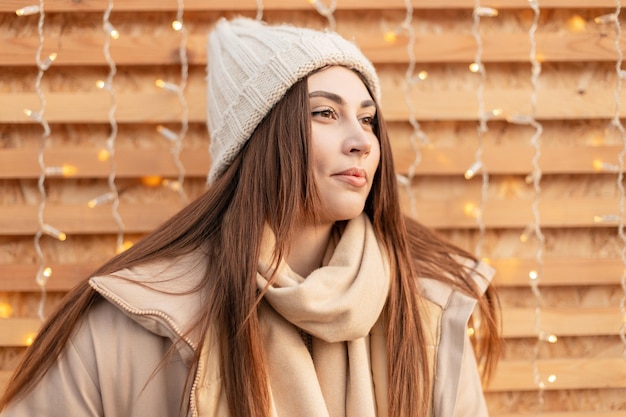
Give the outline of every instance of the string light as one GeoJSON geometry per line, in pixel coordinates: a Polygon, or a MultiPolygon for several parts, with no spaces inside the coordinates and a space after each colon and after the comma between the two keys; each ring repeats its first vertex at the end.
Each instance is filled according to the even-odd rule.
{"type": "Polygon", "coordinates": [[[118,130],[118,125],[115,116],[117,106],[115,90],[113,83],[114,78],[117,72],[116,64],[110,53],[111,40],[119,39],[119,33],[113,27],[109,20],[113,9],[113,0],[109,0],[106,9],[103,14],[102,27],[107,35],[104,40],[103,53],[109,69],[107,77],[102,85],[109,94],[110,102],[108,117],[110,131],[106,143],[106,151],[108,155],[109,165],[109,172],[107,180],[109,191],[109,195],[107,200],[111,202],[111,214],[117,226],[117,231],[116,252],[124,245],[124,231],[125,227],[119,211],[119,205],[120,203],[118,189],[116,183],[116,172],[115,149],[118,130]]]}
{"type": "MultiPolygon", "coordinates": [[[[176,181],[168,181],[168,188],[178,193],[183,204],[187,204],[188,199],[183,186],[185,178],[185,168],[180,158],[184,138],[188,130],[188,104],[184,94],[188,78],[188,60],[186,48],[188,33],[183,21],[184,11],[184,4],[183,0],[178,0],[176,17],[172,24],[172,28],[181,35],[179,47],[179,57],[181,65],[180,76],[180,84],[178,85],[159,79],[154,82],[156,86],[165,90],[176,94],[181,108],[181,126],[179,131],[175,132],[161,125],[156,126],[157,132],[166,138],[171,144],[171,153],[178,173],[178,177],[176,181]],[[172,186],[175,182],[176,186],[172,186]]],[[[263,6],[259,6],[261,11],[263,6]]]]}
{"type": "Polygon", "coordinates": [[[45,188],[46,176],[48,172],[44,157],[47,139],[51,136],[51,131],[48,123],[44,116],[46,108],[46,99],[41,86],[44,74],[57,57],[56,53],[50,54],[47,58],[41,59],[45,40],[44,31],[45,14],[44,9],[44,1],[40,0],[39,4],[29,6],[16,10],[16,15],[23,16],[38,14],[38,22],[37,26],[38,42],[35,58],[38,70],[35,82],[35,90],[40,103],[40,111],[35,111],[25,108],[24,113],[33,120],[41,125],[43,131],[37,159],[40,170],[37,185],[40,196],[37,214],[38,228],[33,238],[34,248],[37,256],[38,264],[35,280],[39,287],[41,294],[38,309],[38,317],[44,321],[44,311],[47,293],[46,286],[48,277],[44,277],[47,272],[46,261],[41,246],[41,239],[44,234],[52,236],[61,241],[66,240],[66,235],[44,222],[44,214],[47,201],[47,193],[45,188]]]}
{"type": "Polygon", "coordinates": [[[257,21],[261,21],[263,18],[263,0],[258,0],[256,1],[257,5],[257,13],[255,18],[257,21]]]}
{"type": "MultiPolygon", "coordinates": [[[[534,195],[531,206],[533,218],[533,222],[525,229],[524,233],[532,233],[537,242],[537,248],[535,253],[536,269],[529,272],[529,285],[535,298],[535,331],[537,335],[537,339],[533,349],[532,368],[534,382],[538,389],[538,408],[537,415],[542,414],[544,403],[544,391],[546,386],[538,366],[541,342],[557,343],[557,335],[547,334],[542,330],[541,314],[542,310],[542,296],[540,288],[544,268],[543,253],[545,245],[545,238],[542,231],[539,207],[541,192],[542,169],[539,163],[541,155],[540,141],[543,131],[543,126],[535,119],[537,104],[538,83],[541,72],[541,64],[538,58],[536,36],[540,15],[540,9],[537,0],[529,0],[529,6],[533,12],[533,20],[528,32],[530,47],[529,57],[531,66],[531,110],[530,115],[517,115],[507,119],[510,123],[523,124],[529,125],[535,129],[530,141],[534,151],[532,162],[532,171],[526,178],[526,182],[533,185],[534,195]]],[[[550,375],[547,380],[550,384],[556,380],[556,375],[550,375]]]]}
{"type": "Polygon", "coordinates": [[[15,12],[17,16],[22,16],[33,15],[41,12],[41,6],[39,5],[30,5],[16,10],[16,12],[15,12]]]}
{"type": "Polygon", "coordinates": [[[626,194],[623,183],[624,175],[624,159],[626,156],[626,133],[620,118],[621,108],[621,103],[620,96],[624,74],[622,67],[624,57],[620,42],[622,33],[619,18],[621,11],[621,4],[620,0],[616,0],[616,5],[615,12],[597,17],[593,20],[599,24],[605,24],[612,23],[615,28],[615,37],[614,44],[617,55],[615,66],[616,76],[616,83],[614,93],[614,99],[615,107],[611,125],[618,130],[622,145],[622,149],[618,156],[617,177],[616,181],[619,194],[619,215],[612,215],[594,216],[594,222],[618,221],[618,236],[622,242],[621,257],[622,264],[624,266],[620,282],[623,293],[620,303],[621,324],[619,333],[623,346],[623,355],[626,360],[626,237],[624,219],[626,200],[626,194]]]}
{"type": "Polygon", "coordinates": [[[336,9],[336,0],[330,0],[329,6],[327,6],[320,0],[308,0],[314,7],[319,14],[327,19],[329,24],[329,28],[331,31],[335,31],[336,25],[335,16],[334,18],[334,13],[336,9]]]}
{"type": "Polygon", "coordinates": [[[387,31],[384,36],[388,42],[395,42],[398,32],[406,32],[408,36],[407,50],[408,64],[405,74],[404,92],[408,113],[408,121],[412,128],[412,132],[409,139],[413,150],[415,153],[415,158],[408,168],[406,176],[399,174],[397,176],[399,183],[405,187],[409,200],[410,212],[413,217],[417,217],[417,202],[412,188],[412,184],[417,167],[422,161],[421,146],[428,144],[429,140],[427,136],[421,128],[420,124],[415,116],[415,111],[412,96],[412,91],[415,84],[426,79],[428,75],[427,71],[422,70],[415,74],[416,68],[415,46],[416,38],[415,32],[413,26],[413,8],[410,0],[405,0],[406,14],[404,20],[397,31],[387,31]]]}
{"type": "Polygon", "coordinates": [[[481,199],[480,207],[476,211],[476,222],[479,229],[479,234],[476,245],[475,253],[478,258],[482,258],[482,250],[486,227],[483,220],[483,215],[488,194],[489,182],[489,175],[485,165],[482,159],[484,135],[488,132],[487,122],[491,116],[484,110],[484,90],[486,82],[486,70],[482,62],[483,46],[483,41],[480,32],[480,25],[481,17],[490,17],[497,16],[497,10],[490,8],[482,7],[479,0],[475,0],[473,15],[473,20],[472,33],[476,43],[476,49],[474,62],[470,66],[470,71],[480,74],[479,84],[477,88],[478,114],[478,124],[477,131],[478,145],[475,154],[475,160],[471,167],[465,173],[465,179],[472,179],[480,168],[482,174],[481,199]]]}

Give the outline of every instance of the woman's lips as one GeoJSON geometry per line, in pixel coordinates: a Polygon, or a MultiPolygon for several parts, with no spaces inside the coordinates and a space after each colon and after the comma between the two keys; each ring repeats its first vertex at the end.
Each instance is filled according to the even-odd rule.
{"type": "Polygon", "coordinates": [[[364,187],[367,183],[367,175],[365,169],[354,168],[347,169],[332,176],[351,185],[357,187],[364,187]]]}

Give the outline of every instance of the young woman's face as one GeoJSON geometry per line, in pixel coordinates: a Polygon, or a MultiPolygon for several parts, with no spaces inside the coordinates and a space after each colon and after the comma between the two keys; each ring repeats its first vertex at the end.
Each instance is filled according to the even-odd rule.
{"type": "Polygon", "coordinates": [[[321,221],[327,223],[355,218],[363,211],[380,159],[380,147],[373,126],[376,114],[375,104],[367,89],[358,75],[351,70],[340,66],[333,66],[321,70],[308,77],[308,88],[312,122],[312,164],[322,206],[321,221]]]}

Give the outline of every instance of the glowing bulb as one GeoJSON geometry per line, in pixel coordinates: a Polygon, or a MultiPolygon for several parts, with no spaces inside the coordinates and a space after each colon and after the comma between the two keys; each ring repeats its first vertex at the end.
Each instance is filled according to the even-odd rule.
{"type": "Polygon", "coordinates": [[[96,80],[96,86],[100,89],[104,89],[106,86],[106,82],[102,80],[98,80],[97,82],[96,80]]]}
{"type": "Polygon", "coordinates": [[[558,339],[558,337],[556,335],[552,334],[547,337],[547,341],[552,344],[557,343],[558,339]]]}
{"type": "Polygon", "coordinates": [[[15,12],[17,16],[23,16],[32,15],[40,12],[40,7],[37,5],[31,5],[16,10],[16,12],[15,12]]]}
{"type": "Polygon", "coordinates": [[[476,73],[480,71],[481,67],[482,66],[478,63],[474,62],[469,65],[469,70],[474,73],[476,73]]]}
{"type": "Polygon", "coordinates": [[[476,205],[476,204],[472,202],[469,202],[464,204],[464,212],[466,216],[471,217],[477,217],[480,212],[480,210],[476,205]]]}
{"type": "Polygon", "coordinates": [[[36,334],[32,333],[27,335],[24,341],[25,345],[28,346],[32,345],[36,336],[36,334]]]}
{"type": "Polygon", "coordinates": [[[13,312],[11,305],[5,302],[0,302],[0,318],[8,318],[12,316],[13,312]]]}
{"type": "Polygon", "coordinates": [[[133,246],[133,243],[129,241],[125,241],[119,246],[118,246],[116,250],[116,254],[119,254],[127,250],[133,246]]]}
{"type": "Polygon", "coordinates": [[[162,177],[158,176],[146,176],[141,178],[141,182],[145,185],[150,187],[154,187],[159,186],[162,182],[162,177]]]}
{"type": "Polygon", "coordinates": [[[553,383],[557,380],[557,376],[555,374],[551,374],[548,378],[548,382],[553,383]]]}
{"type": "Polygon", "coordinates": [[[519,238],[520,242],[525,243],[529,241],[531,235],[533,234],[534,230],[534,224],[530,224],[525,227],[519,238]]]}
{"type": "Polygon", "coordinates": [[[177,181],[172,181],[165,179],[162,181],[162,185],[165,187],[170,189],[174,191],[179,191],[181,187],[180,183],[177,181]]]}
{"type": "Polygon", "coordinates": [[[615,222],[619,221],[619,215],[607,214],[605,215],[598,215],[594,216],[594,222],[596,223],[615,222]]]}
{"type": "Polygon", "coordinates": [[[533,280],[533,281],[538,279],[538,272],[534,270],[529,271],[529,275],[528,273],[530,279],[533,280]]]}
{"type": "Polygon", "coordinates": [[[56,54],[58,53],[51,53],[40,65],[41,69],[45,71],[46,70],[47,70],[56,59],[58,55],[56,54]]]}
{"type": "Polygon", "coordinates": [[[106,149],[102,149],[98,151],[97,159],[101,162],[105,162],[109,160],[110,156],[110,151],[106,149]]]}
{"type": "Polygon", "coordinates": [[[490,7],[479,7],[475,9],[474,13],[479,16],[484,17],[493,17],[498,16],[498,10],[490,7]]]}
{"type": "Polygon", "coordinates": [[[613,13],[609,13],[611,14],[607,14],[594,18],[594,22],[597,24],[601,24],[614,23],[618,22],[617,14],[613,13]]]}
{"type": "Polygon", "coordinates": [[[422,81],[426,79],[428,76],[428,72],[424,70],[418,73],[418,79],[422,80],[422,81]]]}
{"type": "Polygon", "coordinates": [[[157,79],[155,82],[155,85],[160,88],[170,91],[175,92],[179,92],[180,88],[180,87],[172,83],[168,82],[165,81],[161,79],[157,79]]]}
{"type": "Polygon", "coordinates": [[[584,18],[583,18],[579,15],[574,15],[567,20],[567,25],[568,29],[572,32],[581,32],[585,30],[586,28],[586,22],[584,18]]]}
{"type": "Polygon", "coordinates": [[[172,21],[171,25],[174,31],[179,31],[183,28],[183,24],[182,22],[178,20],[173,20],[175,21],[172,21]]]}
{"type": "Polygon", "coordinates": [[[473,178],[475,174],[479,171],[482,166],[482,164],[480,161],[476,161],[465,171],[464,175],[465,179],[469,180],[469,179],[473,178]]]}
{"type": "Polygon", "coordinates": [[[24,114],[33,120],[39,122],[41,122],[41,117],[42,117],[40,112],[35,112],[30,109],[24,109],[24,114]]]}
{"type": "Polygon", "coordinates": [[[120,34],[118,30],[113,27],[113,26],[110,22],[106,22],[104,25],[104,30],[108,33],[111,38],[115,40],[119,38],[120,36],[120,34]]]}
{"type": "Polygon", "coordinates": [[[619,171],[619,167],[617,165],[608,163],[598,159],[596,159],[592,161],[592,165],[594,169],[594,170],[598,171],[611,172],[615,172],[619,171]]]}
{"type": "Polygon", "coordinates": [[[384,40],[389,43],[393,43],[397,40],[397,36],[395,32],[393,31],[389,31],[384,34],[384,40]]]}
{"type": "Polygon", "coordinates": [[[104,194],[91,200],[87,203],[88,207],[93,208],[111,201],[113,200],[115,196],[114,193],[110,192],[105,194],[104,194]]]}
{"type": "Polygon", "coordinates": [[[44,224],[41,228],[42,232],[61,241],[65,241],[67,237],[67,235],[50,225],[46,224],[44,224]]]}
{"type": "Polygon", "coordinates": [[[48,175],[54,175],[71,176],[76,174],[77,170],[78,169],[74,166],[70,165],[64,165],[60,166],[46,167],[45,172],[48,175]]]}
{"type": "Polygon", "coordinates": [[[169,129],[161,125],[160,125],[155,129],[162,135],[166,138],[171,141],[175,141],[178,140],[178,136],[176,133],[169,129]]]}

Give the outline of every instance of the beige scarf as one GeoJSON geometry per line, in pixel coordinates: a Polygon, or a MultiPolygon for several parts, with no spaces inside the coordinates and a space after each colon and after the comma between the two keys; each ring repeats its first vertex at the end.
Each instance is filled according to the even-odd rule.
{"type": "MultiPolygon", "coordinates": [[[[323,266],[305,278],[295,273],[283,262],[278,266],[277,279],[267,292],[259,310],[264,345],[267,356],[274,417],[387,417],[387,362],[384,322],[380,317],[389,291],[389,270],[386,255],[379,245],[368,218],[363,215],[348,222],[341,236],[330,243],[323,266]],[[312,352],[310,353],[301,335],[301,330],[312,336],[312,352]]],[[[199,416],[228,416],[223,388],[216,369],[199,370],[201,376],[196,394],[199,416]]],[[[257,278],[259,288],[265,288],[271,273],[267,268],[274,248],[274,237],[268,227],[264,234],[257,278]]],[[[216,363],[215,349],[210,348],[211,343],[205,343],[201,363],[216,363]]]]}

